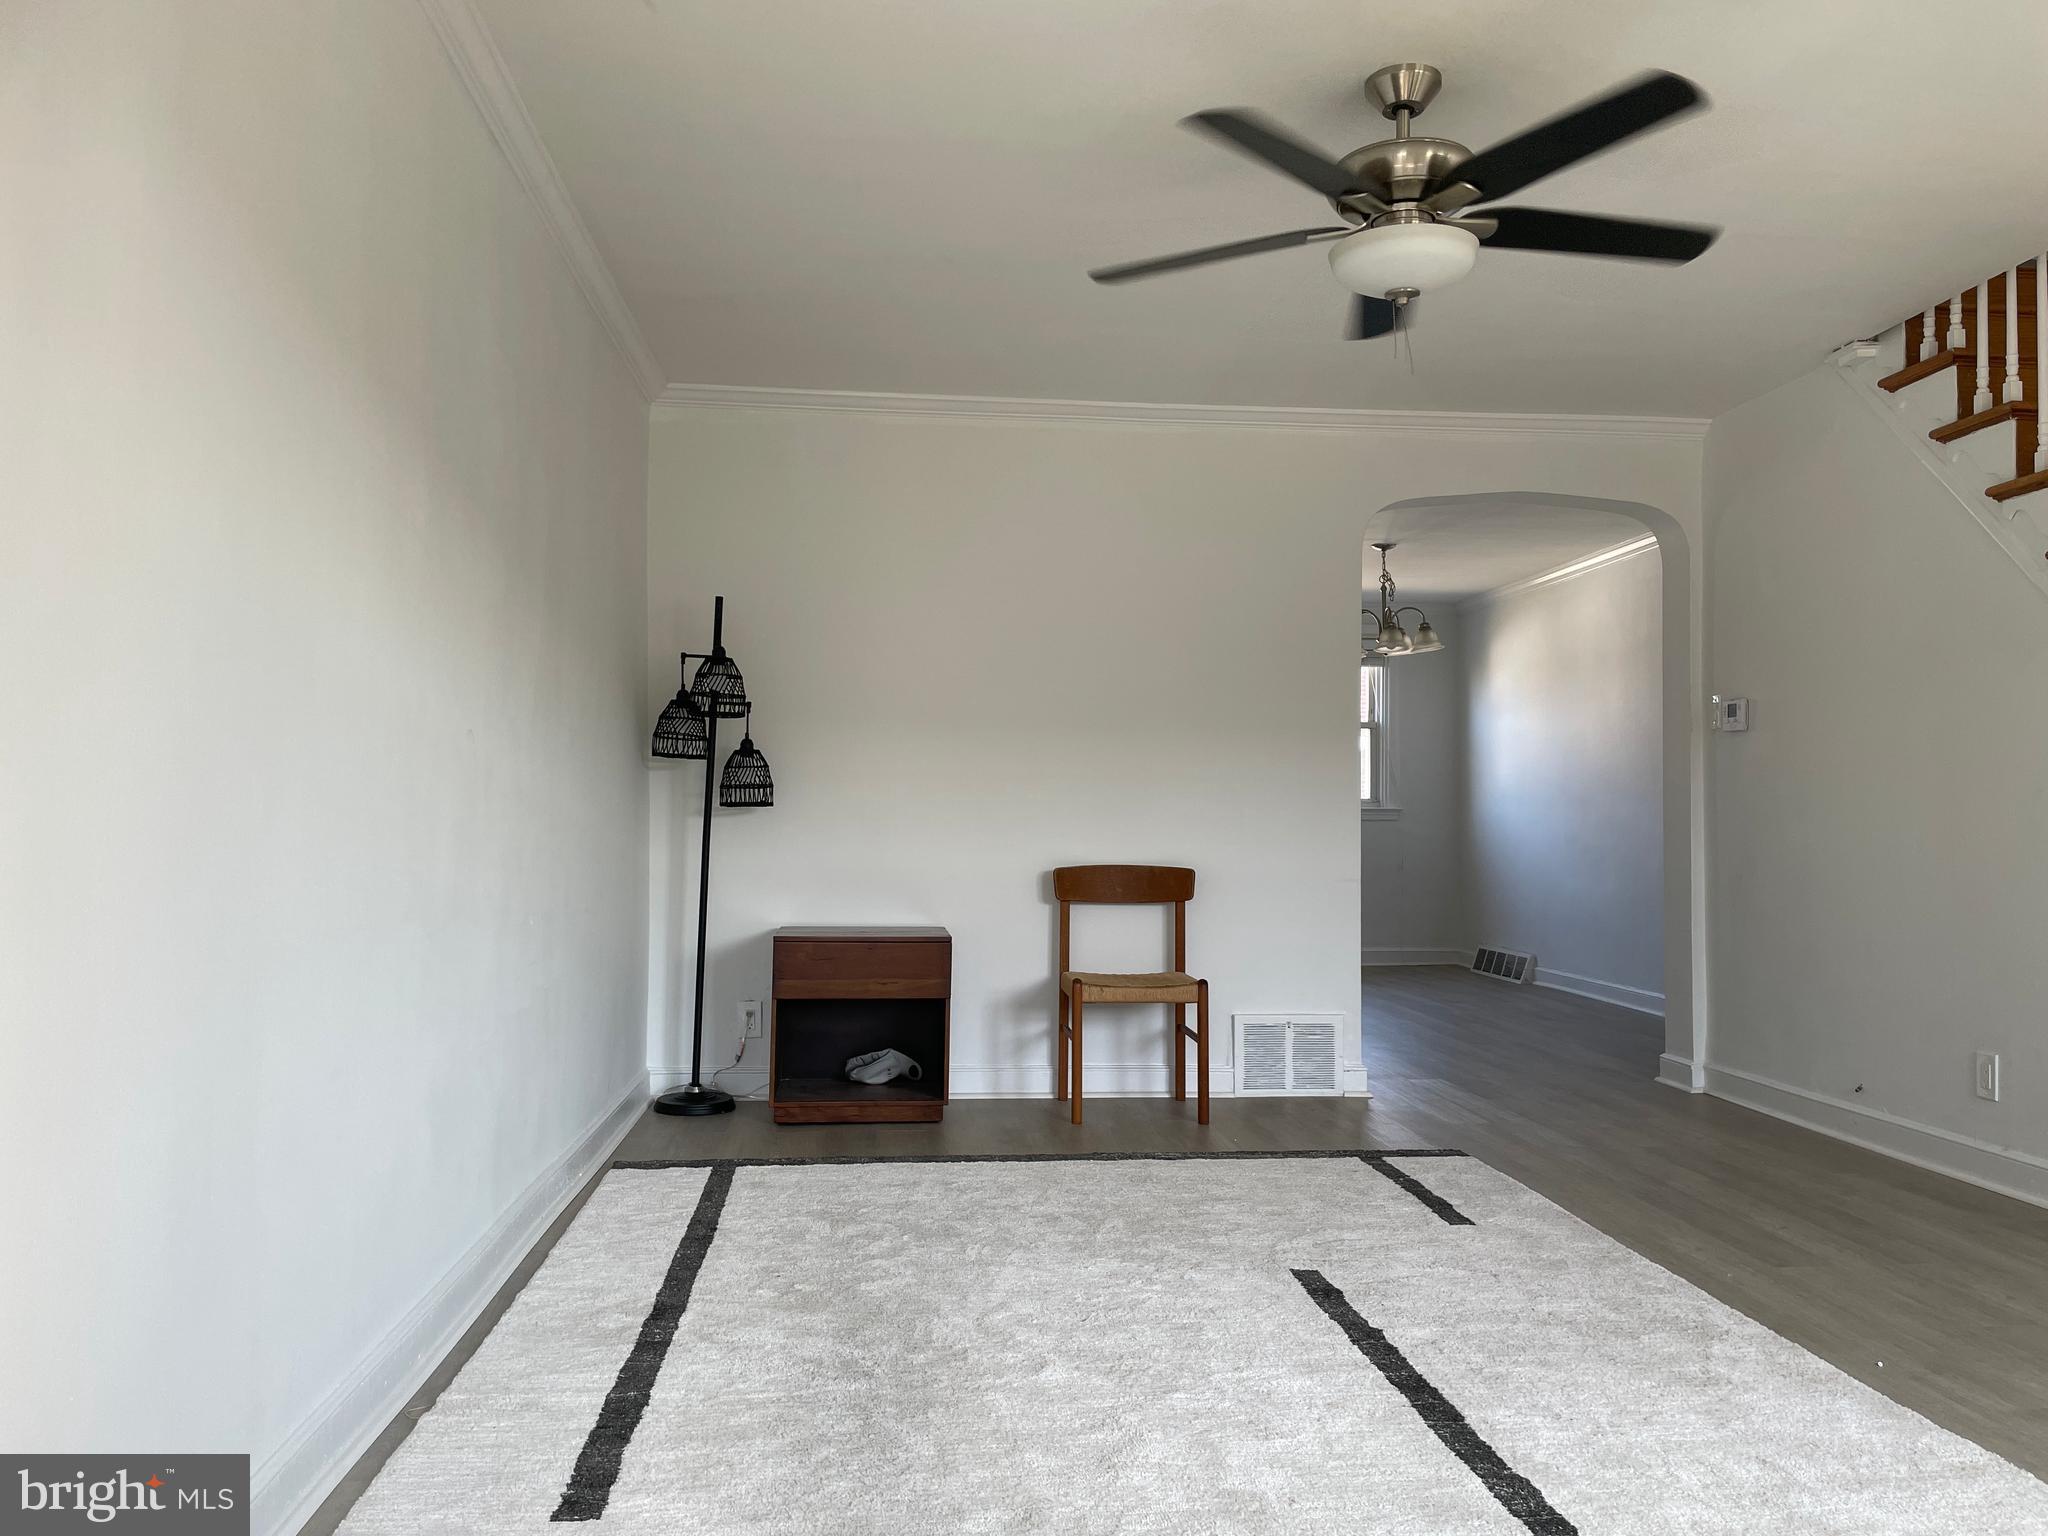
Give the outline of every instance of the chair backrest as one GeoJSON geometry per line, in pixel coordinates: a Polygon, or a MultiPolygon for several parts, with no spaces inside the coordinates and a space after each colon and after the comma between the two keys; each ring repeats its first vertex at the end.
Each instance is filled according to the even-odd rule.
{"type": "Polygon", "coordinates": [[[1181,866],[1087,865],[1056,868],[1053,873],[1054,893],[1060,909],[1059,942],[1059,965],[1062,972],[1070,968],[1070,933],[1071,907],[1076,904],[1170,904],[1175,907],[1173,969],[1184,972],[1187,964],[1185,906],[1194,894],[1195,870],[1181,866]]]}

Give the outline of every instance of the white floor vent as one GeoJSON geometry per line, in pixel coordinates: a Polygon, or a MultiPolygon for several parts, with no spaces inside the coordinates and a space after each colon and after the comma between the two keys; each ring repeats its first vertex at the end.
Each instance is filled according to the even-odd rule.
{"type": "Polygon", "coordinates": [[[1290,1096],[1335,1095],[1342,1091],[1337,1049],[1339,1018],[1334,1015],[1295,1016],[1271,1014],[1234,1014],[1235,1093],[1239,1096],[1290,1096]]]}
{"type": "Polygon", "coordinates": [[[1532,983],[1536,968],[1534,955],[1480,947],[1476,952],[1471,968],[1476,973],[1515,983],[1532,983]]]}

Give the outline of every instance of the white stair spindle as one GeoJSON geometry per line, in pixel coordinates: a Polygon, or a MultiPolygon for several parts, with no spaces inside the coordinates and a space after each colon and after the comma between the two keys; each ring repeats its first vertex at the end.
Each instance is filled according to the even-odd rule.
{"type": "Polygon", "coordinates": [[[1964,317],[1965,294],[1959,292],[1950,305],[1950,323],[1947,334],[1947,345],[1950,350],[1960,351],[1966,346],[1967,340],[1964,317]]]}
{"type": "Polygon", "coordinates": [[[1989,283],[1987,278],[1976,286],[1976,346],[1975,351],[1976,385],[1972,403],[1973,413],[1989,410],[1996,404],[1990,386],[1990,318],[1988,305],[1989,283]]]}
{"type": "MultiPolygon", "coordinates": [[[[2048,251],[2036,256],[2035,271],[2036,349],[2037,406],[2041,381],[2048,378],[2048,251]]],[[[2038,442],[2034,463],[2035,472],[2048,472],[2048,437],[2038,442]]]]}
{"type": "Polygon", "coordinates": [[[2019,403],[2024,397],[2019,351],[2019,272],[2016,266],[2005,275],[2005,375],[2001,399],[2005,403],[2019,403]]]}
{"type": "Polygon", "coordinates": [[[1937,350],[1935,340],[1937,307],[1929,307],[1923,314],[1918,359],[1923,361],[1934,356],[1937,350]]]}

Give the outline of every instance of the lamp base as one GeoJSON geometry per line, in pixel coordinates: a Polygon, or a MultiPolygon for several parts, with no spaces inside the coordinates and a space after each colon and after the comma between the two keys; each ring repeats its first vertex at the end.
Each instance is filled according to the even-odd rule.
{"type": "Polygon", "coordinates": [[[669,1115],[701,1116],[733,1112],[736,1103],[730,1094],[718,1089],[692,1084],[659,1096],[654,1102],[653,1109],[658,1113],[669,1115]]]}

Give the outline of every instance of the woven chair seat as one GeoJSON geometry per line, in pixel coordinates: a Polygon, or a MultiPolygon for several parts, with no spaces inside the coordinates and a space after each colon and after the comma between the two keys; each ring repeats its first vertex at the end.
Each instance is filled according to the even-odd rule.
{"type": "Polygon", "coordinates": [[[1136,973],[1105,973],[1062,971],[1059,983],[1063,992],[1071,993],[1077,984],[1082,987],[1086,1001],[1114,1003],[1193,1003],[1199,1000],[1199,983],[1196,977],[1180,972],[1136,973]]]}

